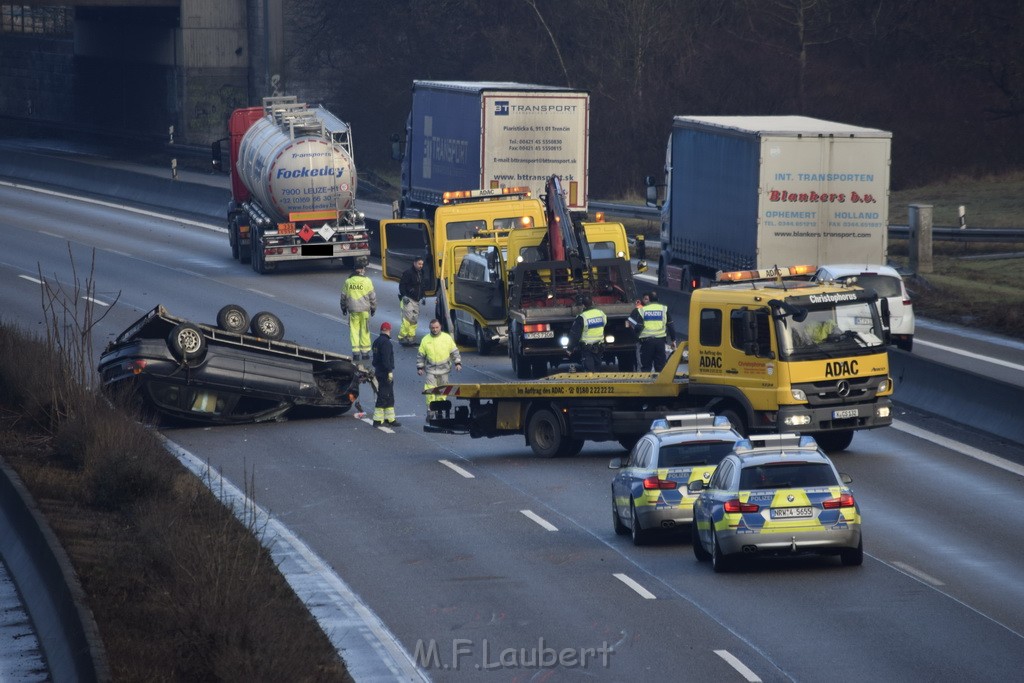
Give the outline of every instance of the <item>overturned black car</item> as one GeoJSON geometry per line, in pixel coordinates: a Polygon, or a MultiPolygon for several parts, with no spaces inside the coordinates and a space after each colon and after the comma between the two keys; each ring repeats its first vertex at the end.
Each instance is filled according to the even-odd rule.
{"type": "Polygon", "coordinates": [[[271,313],[259,312],[251,319],[242,307],[228,304],[219,311],[216,326],[192,322],[172,315],[160,304],[126,329],[103,350],[98,367],[104,390],[113,393],[131,392],[149,412],[176,420],[212,424],[233,424],[274,420],[289,414],[307,417],[341,415],[357,401],[360,382],[372,382],[372,374],[353,362],[351,357],[283,341],[284,329],[279,318],[271,313]]]}

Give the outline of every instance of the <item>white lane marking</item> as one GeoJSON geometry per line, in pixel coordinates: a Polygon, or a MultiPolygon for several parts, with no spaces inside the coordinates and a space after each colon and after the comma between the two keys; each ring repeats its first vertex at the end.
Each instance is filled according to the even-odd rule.
{"type": "Polygon", "coordinates": [[[980,461],[1020,476],[1024,476],[1024,466],[966,444],[934,434],[925,430],[897,420],[893,420],[892,427],[898,430],[976,459],[980,461]]]}
{"type": "Polygon", "coordinates": [[[622,573],[616,573],[612,575],[628,586],[645,599],[656,599],[656,596],[627,575],[622,573]]]}
{"type": "Polygon", "coordinates": [[[902,562],[897,561],[893,561],[892,565],[909,574],[921,580],[934,586],[941,586],[945,584],[938,579],[928,574],[902,562]]]}
{"type": "Polygon", "coordinates": [[[274,294],[268,293],[261,290],[255,288],[247,287],[246,290],[262,296],[265,296],[269,298],[278,298],[274,294]]]}
{"type": "Polygon", "coordinates": [[[111,305],[107,303],[94,298],[93,297],[83,296],[82,299],[91,302],[91,303],[105,307],[109,307],[111,305]]]}
{"type": "Polygon", "coordinates": [[[552,524],[530,510],[519,510],[522,514],[536,523],[548,531],[557,531],[558,529],[552,524]]]}
{"type": "Polygon", "coordinates": [[[916,337],[915,344],[926,346],[945,351],[950,353],[957,354],[992,364],[999,365],[1019,371],[1024,371],[1024,365],[1019,364],[968,351],[945,345],[926,341],[916,337]]]}
{"type": "Polygon", "coordinates": [[[37,279],[26,275],[19,275],[18,277],[29,281],[33,283],[41,285],[44,284],[43,281],[37,279]]]}
{"type": "Polygon", "coordinates": [[[760,683],[761,679],[751,670],[747,667],[736,657],[726,650],[715,650],[714,652],[742,675],[745,679],[751,683],[760,683]]]}
{"type": "MultiPolygon", "coordinates": [[[[227,228],[168,215],[168,214],[139,209],[121,204],[68,194],[22,184],[0,181],[0,185],[26,190],[61,198],[122,210],[128,212],[155,218],[172,221],[227,234],[227,228]]],[[[65,237],[58,235],[51,235],[62,239],[65,237]]]]}
{"type": "Polygon", "coordinates": [[[443,465],[451,469],[465,478],[475,478],[475,475],[446,459],[442,459],[438,461],[443,465]]]}

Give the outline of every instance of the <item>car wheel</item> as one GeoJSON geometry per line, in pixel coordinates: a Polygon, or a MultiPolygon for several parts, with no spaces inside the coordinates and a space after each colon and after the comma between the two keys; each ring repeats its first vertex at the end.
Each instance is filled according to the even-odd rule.
{"type": "Polygon", "coordinates": [[[630,533],[630,529],[624,524],[623,524],[619,515],[618,509],[613,497],[612,509],[613,519],[613,528],[617,536],[618,535],[626,535],[630,533]]]}
{"type": "Polygon", "coordinates": [[[196,324],[185,322],[174,327],[168,338],[168,345],[173,354],[180,360],[188,361],[199,358],[205,353],[206,341],[202,331],[196,324]]]}
{"type": "Polygon", "coordinates": [[[228,304],[221,308],[217,315],[217,324],[220,329],[228,332],[241,334],[244,333],[248,326],[250,321],[248,314],[243,307],[233,304],[228,304]]]}
{"type": "Polygon", "coordinates": [[[711,559],[713,570],[717,573],[722,573],[731,571],[735,564],[735,560],[723,554],[712,521],[710,531],[713,549],[712,548],[711,559]]]}
{"type": "Polygon", "coordinates": [[[712,556],[704,547],[700,538],[699,532],[695,518],[692,524],[692,543],[694,555],[699,562],[706,562],[710,560],[712,556]]]}
{"type": "Polygon", "coordinates": [[[843,566],[861,566],[863,563],[863,541],[861,539],[856,548],[843,548],[840,552],[840,558],[843,566]]]}
{"type": "Polygon", "coordinates": [[[564,436],[557,416],[551,411],[547,409],[540,409],[530,417],[527,430],[527,437],[530,445],[535,454],[544,458],[551,458],[558,455],[563,446],[564,436]]]}
{"type": "Polygon", "coordinates": [[[648,539],[649,531],[642,528],[637,515],[634,502],[630,500],[630,518],[631,522],[630,529],[633,544],[636,546],[644,545],[648,539]]]}
{"type": "Polygon", "coordinates": [[[283,339],[284,335],[284,326],[280,319],[272,313],[268,312],[260,312],[253,316],[250,326],[250,330],[253,335],[261,338],[276,341],[283,339]]]}
{"type": "Polygon", "coordinates": [[[491,340],[485,336],[483,330],[477,322],[474,327],[476,344],[478,353],[482,356],[486,356],[490,354],[493,344],[491,340]]]}

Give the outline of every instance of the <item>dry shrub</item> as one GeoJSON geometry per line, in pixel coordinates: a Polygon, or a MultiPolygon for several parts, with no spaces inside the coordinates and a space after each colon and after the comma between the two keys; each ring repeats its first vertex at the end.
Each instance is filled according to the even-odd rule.
{"type": "Polygon", "coordinates": [[[41,427],[45,431],[50,431],[55,427],[64,409],[57,387],[64,384],[65,372],[60,358],[44,340],[8,325],[1,325],[0,330],[0,403],[19,407],[23,419],[41,427]]]}

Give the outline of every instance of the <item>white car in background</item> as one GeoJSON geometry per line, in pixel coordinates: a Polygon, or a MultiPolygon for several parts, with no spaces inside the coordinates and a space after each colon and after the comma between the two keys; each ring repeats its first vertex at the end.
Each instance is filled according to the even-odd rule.
{"type": "Polygon", "coordinates": [[[884,265],[846,264],[831,264],[819,266],[814,276],[815,281],[834,281],[845,284],[855,284],[860,287],[874,290],[880,298],[887,298],[890,314],[890,329],[891,341],[899,348],[908,352],[912,350],[915,325],[915,319],[912,302],[900,273],[893,267],[884,265]]]}

